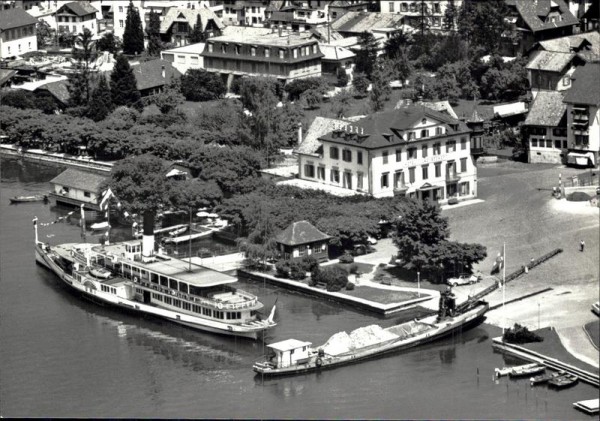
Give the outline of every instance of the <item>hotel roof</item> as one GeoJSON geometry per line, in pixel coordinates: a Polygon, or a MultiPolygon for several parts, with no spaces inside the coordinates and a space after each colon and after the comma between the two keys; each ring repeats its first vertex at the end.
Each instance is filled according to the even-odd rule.
{"type": "Polygon", "coordinates": [[[399,14],[387,13],[361,12],[353,12],[351,11],[346,13],[332,23],[331,26],[334,30],[341,32],[345,32],[360,33],[365,31],[370,32],[374,29],[379,28],[392,28],[401,26],[403,21],[403,16],[399,14]]]}
{"type": "Polygon", "coordinates": [[[308,129],[304,139],[296,149],[296,153],[303,154],[315,154],[321,145],[319,138],[334,130],[338,126],[348,124],[348,121],[317,116],[308,129]]]}
{"type": "Polygon", "coordinates": [[[250,44],[274,46],[297,46],[315,43],[318,41],[311,39],[311,33],[305,33],[283,34],[279,36],[278,32],[257,34],[253,32],[231,33],[216,37],[210,38],[208,42],[214,41],[217,42],[226,42],[244,44],[250,44]]]}

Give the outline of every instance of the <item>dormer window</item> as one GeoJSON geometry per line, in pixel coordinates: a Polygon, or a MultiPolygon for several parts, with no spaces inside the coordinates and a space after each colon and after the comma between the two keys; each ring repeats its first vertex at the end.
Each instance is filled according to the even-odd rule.
{"type": "Polygon", "coordinates": [[[279,51],[279,57],[280,59],[284,59],[284,51],[285,50],[281,49],[279,51]]]}
{"type": "Polygon", "coordinates": [[[269,48],[265,48],[264,51],[264,55],[266,58],[270,57],[270,50],[269,48]]]}
{"type": "Polygon", "coordinates": [[[238,55],[240,54],[240,45],[236,45],[235,48],[235,54],[238,55]]]}
{"type": "Polygon", "coordinates": [[[256,47],[251,47],[251,56],[254,56],[252,57],[256,56],[256,47]]]}
{"type": "Polygon", "coordinates": [[[209,43],[208,46],[208,52],[211,53],[213,52],[213,49],[214,47],[212,43],[209,43]]]}
{"type": "Polygon", "coordinates": [[[421,133],[420,137],[423,138],[429,137],[429,133],[428,129],[424,129],[420,131],[422,132],[421,133]]]}
{"type": "Polygon", "coordinates": [[[408,134],[408,138],[409,142],[410,140],[414,140],[415,138],[415,133],[413,132],[409,132],[408,134]]]}
{"type": "Polygon", "coordinates": [[[443,133],[443,129],[440,127],[436,127],[435,132],[436,135],[442,135],[443,133]]]}
{"type": "Polygon", "coordinates": [[[221,51],[222,53],[226,53],[226,46],[227,45],[223,44],[221,46],[221,51]]]}

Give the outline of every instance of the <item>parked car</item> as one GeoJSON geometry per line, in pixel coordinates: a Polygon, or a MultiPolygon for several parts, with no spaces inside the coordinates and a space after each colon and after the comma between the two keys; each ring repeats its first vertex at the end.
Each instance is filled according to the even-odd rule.
{"type": "Polygon", "coordinates": [[[351,252],[352,256],[357,256],[367,254],[372,252],[376,250],[368,244],[355,244],[351,252]]]}
{"type": "Polygon", "coordinates": [[[482,276],[478,274],[472,274],[474,275],[468,274],[461,274],[460,276],[453,278],[448,279],[447,282],[448,285],[453,286],[467,285],[474,284],[482,280],[482,276]]]}

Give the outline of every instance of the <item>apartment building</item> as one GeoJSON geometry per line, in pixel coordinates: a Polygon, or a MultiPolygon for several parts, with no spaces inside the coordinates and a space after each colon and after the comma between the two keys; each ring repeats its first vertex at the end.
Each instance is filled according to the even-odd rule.
{"type": "Polygon", "coordinates": [[[37,51],[37,46],[36,27],[37,19],[28,14],[25,10],[18,8],[0,10],[0,59],[5,59],[21,55],[27,52],[37,51]]]}

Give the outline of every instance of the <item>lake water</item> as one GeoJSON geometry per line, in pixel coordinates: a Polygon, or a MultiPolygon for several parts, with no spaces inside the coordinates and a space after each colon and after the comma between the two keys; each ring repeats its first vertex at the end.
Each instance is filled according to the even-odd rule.
{"type": "MultiPolygon", "coordinates": [[[[68,211],[40,203],[9,205],[10,196],[49,191],[48,181],[59,173],[59,169],[2,158],[1,164],[0,231],[0,415],[4,417],[141,417],[164,418],[261,418],[498,419],[595,419],[573,409],[572,402],[598,397],[597,389],[581,383],[574,388],[558,392],[544,387],[531,388],[526,380],[493,379],[494,368],[506,364],[505,357],[492,351],[491,338],[499,334],[498,329],[484,324],[435,343],[412,350],[325,372],[264,381],[253,374],[250,366],[265,352],[263,343],[208,334],[181,327],[161,320],[139,317],[87,302],[74,295],[59,279],[34,261],[32,217],[37,216],[40,222],[51,222],[68,211]]],[[[268,311],[277,298],[277,327],[269,332],[266,343],[294,337],[321,345],[334,333],[376,323],[389,326],[399,319],[384,320],[340,305],[305,296],[272,286],[241,282],[240,287],[260,296],[268,311]]],[[[80,229],[75,221],[40,228],[40,239],[55,244],[80,240],[80,229]]]]}

